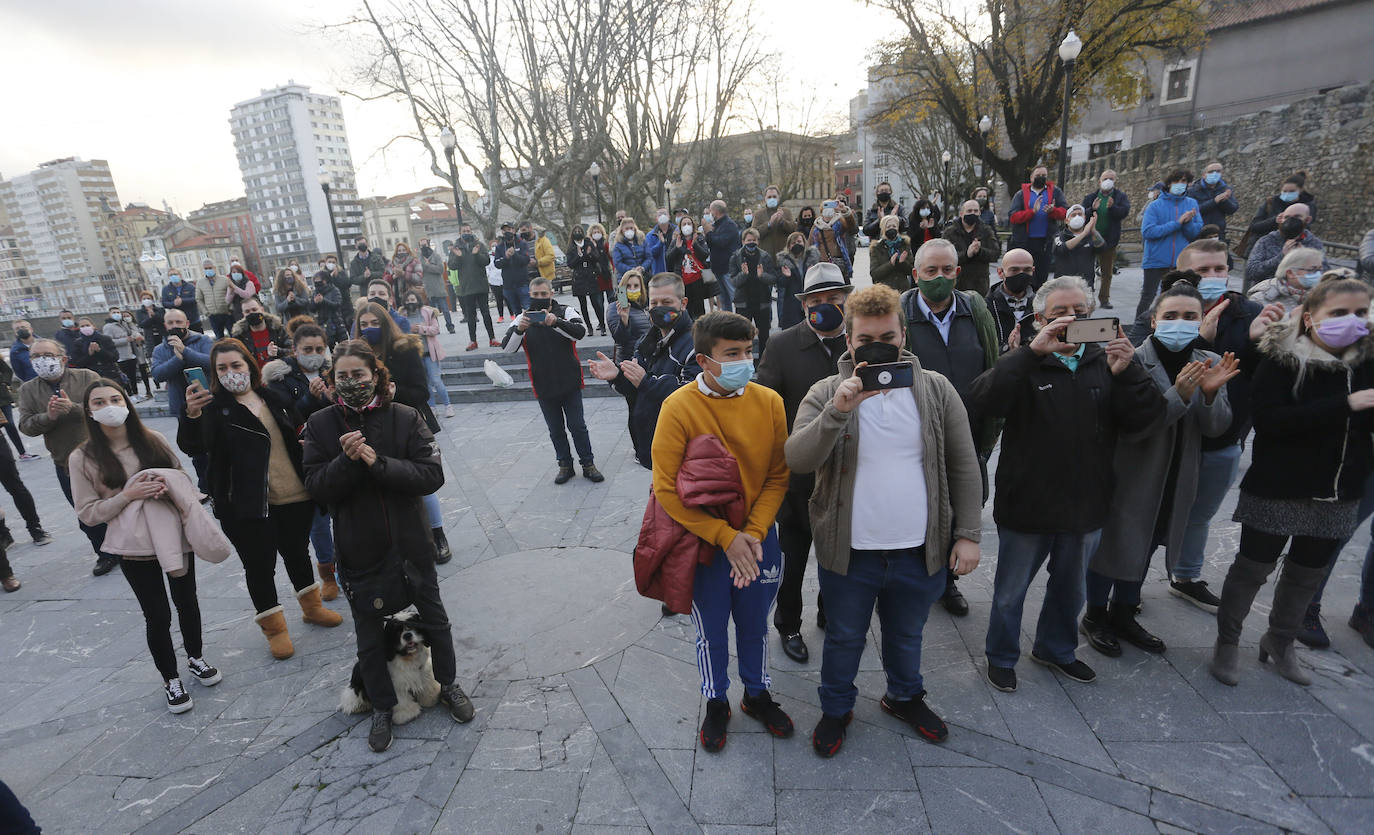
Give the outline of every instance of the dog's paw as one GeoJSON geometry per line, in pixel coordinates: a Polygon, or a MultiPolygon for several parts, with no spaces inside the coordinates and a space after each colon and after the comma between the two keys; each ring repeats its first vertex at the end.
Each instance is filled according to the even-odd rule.
{"type": "Polygon", "coordinates": [[[432,707],[438,704],[442,688],[437,681],[432,679],[423,688],[417,696],[419,703],[424,707],[432,707]]]}
{"type": "Polygon", "coordinates": [[[394,725],[403,725],[412,721],[420,715],[421,709],[418,703],[411,701],[399,702],[392,710],[392,721],[394,725]]]}

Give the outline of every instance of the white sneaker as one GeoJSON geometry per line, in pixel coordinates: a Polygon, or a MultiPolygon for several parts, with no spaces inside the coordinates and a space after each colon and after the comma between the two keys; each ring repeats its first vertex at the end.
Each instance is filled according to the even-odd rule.
{"type": "Polygon", "coordinates": [[[164,687],[169,711],[175,714],[183,713],[192,709],[193,705],[192,699],[179,678],[174,678],[165,683],[164,687]]]}
{"type": "Polygon", "coordinates": [[[451,418],[455,417],[456,413],[454,408],[452,405],[448,405],[446,408],[445,418],[451,418]]]}

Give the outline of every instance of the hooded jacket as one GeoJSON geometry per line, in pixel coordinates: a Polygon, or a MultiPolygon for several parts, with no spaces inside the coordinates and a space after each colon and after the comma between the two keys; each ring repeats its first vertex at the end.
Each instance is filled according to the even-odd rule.
{"type": "Polygon", "coordinates": [[[1177,261],[1178,254],[1192,241],[1196,239],[1203,225],[1196,200],[1186,195],[1175,195],[1166,190],[1146,207],[1142,215],[1141,233],[1144,244],[1144,253],[1141,265],[1142,269],[1172,269],[1177,261]],[[1181,217],[1190,210],[1195,213],[1186,223],[1181,221],[1181,217]]]}
{"type": "MultiPolygon", "coordinates": [[[[671,517],[659,503],[651,487],[633,559],[636,584],[641,595],[661,601],[676,614],[689,614],[692,609],[696,565],[712,563],[717,546],[693,534],[671,517]]],[[[688,442],[676,480],[676,491],[685,506],[700,509],[723,518],[735,529],[743,528],[746,514],[745,498],[737,461],[715,435],[698,435],[688,442]]]]}
{"type": "MultiPolygon", "coordinates": [[[[269,343],[277,345],[280,357],[290,355],[292,348],[292,343],[281,320],[276,316],[270,313],[263,313],[269,343]]],[[[234,323],[230,335],[244,344],[250,352],[257,353],[249,322],[246,317],[234,323]]],[[[257,358],[260,364],[271,358],[260,354],[257,358]]]]}
{"type": "Polygon", "coordinates": [[[1374,387],[1374,336],[1366,336],[1335,357],[1298,332],[1298,323],[1291,318],[1270,326],[1260,341],[1259,350],[1262,356],[1251,382],[1252,417],[1255,431],[1250,468],[1241,481],[1241,491],[1263,498],[1326,501],[1356,501],[1363,496],[1365,482],[1374,465],[1371,431],[1374,427],[1374,410],[1352,411],[1347,400],[1350,392],[1374,387]]]}

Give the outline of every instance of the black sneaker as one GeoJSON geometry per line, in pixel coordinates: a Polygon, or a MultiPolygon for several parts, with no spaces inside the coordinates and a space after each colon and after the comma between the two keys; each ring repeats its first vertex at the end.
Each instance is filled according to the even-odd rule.
{"type": "Polygon", "coordinates": [[[563,485],[574,477],[575,471],[571,465],[560,465],[559,470],[554,480],[554,484],[563,485]]]}
{"type": "Polygon", "coordinates": [[[1032,652],[1031,657],[1033,661],[1048,667],[1075,681],[1083,683],[1090,683],[1096,680],[1096,673],[1082,661],[1076,659],[1065,665],[1042,658],[1032,652]]]}
{"type": "Polygon", "coordinates": [[[847,732],[847,727],[852,719],[852,710],[840,716],[823,715],[813,731],[812,741],[813,747],[817,754],[825,758],[833,757],[840,750],[847,732]]]}
{"type": "Polygon", "coordinates": [[[588,464],[583,467],[583,474],[585,478],[594,483],[600,483],[605,481],[605,477],[594,464],[588,464]]]}
{"type": "Polygon", "coordinates": [[[1215,594],[1211,593],[1206,582],[1199,580],[1173,580],[1170,584],[1170,593],[1214,615],[1218,610],[1221,601],[1215,594]]]}
{"type": "Polygon", "coordinates": [[[720,751],[726,743],[727,737],[727,727],[731,714],[729,703],[722,699],[712,699],[707,702],[706,715],[701,726],[699,737],[703,750],[713,753],[720,751]]]}
{"type": "Polygon", "coordinates": [[[1089,606],[1081,619],[1079,629],[1093,648],[1104,655],[1110,657],[1120,657],[1122,653],[1122,648],[1107,619],[1107,608],[1089,606]]]}
{"type": "Polygon", "coordinates": [[[392,729],[392,719],[390,710],[373,710],[371,727],[368,737],[368,744],[371,750],[378,753],[386,751],[392,743],[393,738],[392,729]]]}
{"type": "Polygon", "coordinates": [[[924,703],[924,692],[913,699],[902,701],[891,699],[885,694],[880,702],[880,706],[885,712],[906,722],[924,739],[936,743],[945,741],[948,735],[947,725],[924,703]]]}
{"type": "Polygon", "coordinates": [[[996,689],[1003,692],[1015,692],[1017,688],[1017,676],[1014,668],[998,666],[988,663],[986,669],[986,677],[989,683],[996,689]]]}
{"type": "Polygon", "coordinates": [[[219,683],[222,679],[222,674],[218,669],[210,665],[200,658],[189,657],[187,663],[188,669],[195,679],[205,686],[212,686],[219,683]]]}
{"type": "Polygon", "coordinates": [[[111,555],[100,554],[92,570],[93,576],[102,576],[108,574],[118,564],[119,558],[111,555]]]}
{"type": "Polygon", "coordinates": [[[966,599],[958,589],[954,580],[949,578],[946,589],[941,599],[944,608],[952,615],[958,617],[966,616],[969,612],[969,606],[966,599]]]}
{"type": "Polygon", "coordinates": [[[746,693],[740,704],[744,714],[761,722],[772,735],[782,738],[787,738],[793,736],[794,728],[792,720],[772,698],[766,690],[752,697],[746,693]]]}
{"type": "MultiPolygon", "coordinates": [[[[44,529],[40,526],[29,528],[29,532],[35,545],[41,546],[49,544],[54,541],[52,536],[44,529]]],[[[8,543],[4,547],[9,548],[8,543]]],[[[12,543],[12,537],[9,541],[12,543]]]]}
{"type": "Polygon", "coordinates": [[[1108,618],[1112,630],[1119,639],[1128,642],[1145,651],[1158,654],[1164,652],[1166,648],[1164,641],[1147,630],[1135,619],[1135,607],[1124,608],[1113,605],[1109,613],[1108,618]]]}
{"type": "Polygon", "coordinates": [[[164,687],[168,709],[171,713],[178,714],[186,712],[192,709],[193,705],[192,699],[179,678],[174,678],[164,683],[164,687]]]}
{"type": "Polygon", "coordinates": [[[439,565],[447,564],[452,558],[452,552],[442,527],[432,528],[432,536],[437,552],[435,563],[439,565]]]}
{"type": "Polygon", "coordinates": [[[1354,607],[1347,624],[1359,633],[1361,637],[1369,647],[1374,648],[1374,610],[1366,609],[1357,603],[1354,607]]]}
{"type": "Polygon", "coordinates": [[[440,699],[448,708],[454,720],[463,723],[469,722],[475,715],[475,709],[471,700],[464,692],[459,684],[455,683],[441,687],[440,699]]]}
{"type": "Polygon", "coordinates": [[[1330,639],[1321,621],[1321,603],[1310,603],[1305,612],[1300,626],[1295,635],[1296,639],[1310,648],[1317,649],[1325,649],[1330,647],[1330,639]]]}

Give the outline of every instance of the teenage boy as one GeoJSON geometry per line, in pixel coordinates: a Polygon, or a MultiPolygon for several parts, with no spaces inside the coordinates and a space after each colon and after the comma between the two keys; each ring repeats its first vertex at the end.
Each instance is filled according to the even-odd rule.
{"type": "Polygon", "coordinates": [[[733,615],[739,676],[746,690],[740,708],[780,738],[792,735],[794,723],[767,692],[771,682],[767,671],[768,614],[776,596],[783,564],[774,521],[788,486],[788,471],[784,458],[787,424],[782,398],[769,388],[749,382],[755,373],[752,352],[755,328],[748,318],[726,311],[707,313],[693,324],[693,339],[701,372],[694,383],[682,386],[663,402],[652,446],[654,496],[663,509],[688,532],[717,547],[711,563],[696,566],[692,611],[702,692],[708,700],[699,738],[704,751],[719,752],[725,744],[731,711],[728,699],[728,624],[733,615]],[[702,508],[686,506],[677,493],[676,481],[688,442],[700,435],[714,435],[736,459],[745,507],[744,524],[740,530],[702,508]]]}

